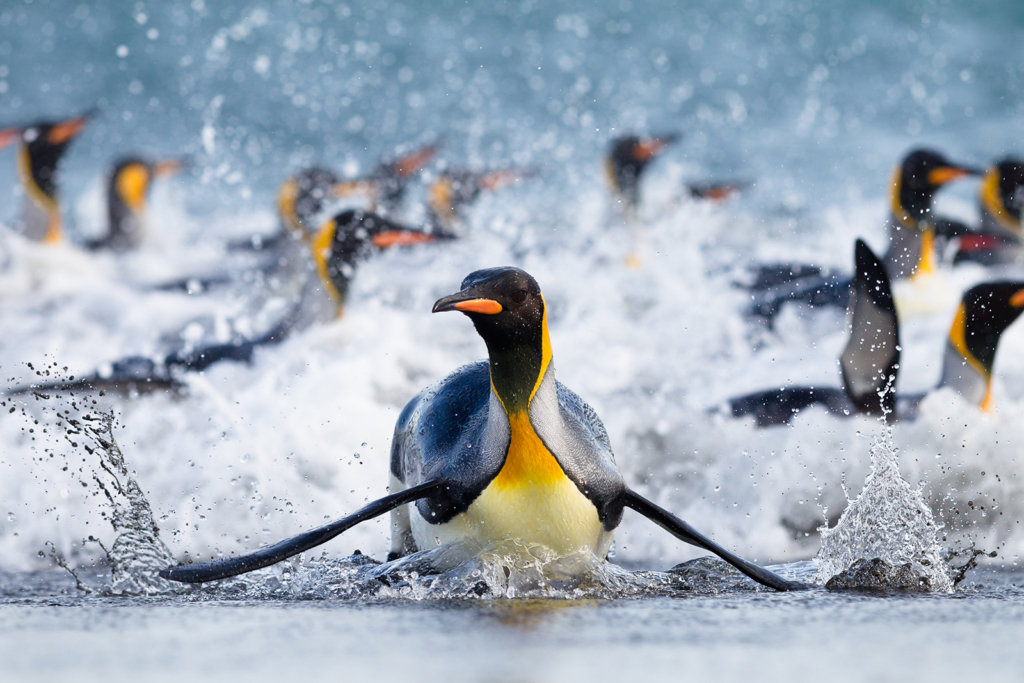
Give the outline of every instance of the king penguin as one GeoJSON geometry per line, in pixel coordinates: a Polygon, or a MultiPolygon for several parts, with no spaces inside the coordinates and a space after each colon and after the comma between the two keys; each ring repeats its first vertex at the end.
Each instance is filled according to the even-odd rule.
{"type": "Polygon", "coordinates": [[[154,179],[174,176],[188,165],[184,159],[175,159],[153,162],[134,156],[121,159],[116,162],[108,180],[107,194],[108,200],[108,233],[103,237],[85,244],[89,249],[107,249],[122,251],[138,248],[145,235],[145,215],[149,190],[154,179]]]}
{"type": "Polygon", "coordinates": [[[677,132],[643,139],[635,135],[628,135],[613,139],[605,163],[606,175],[616,197],[625,215],[629,218],[634,217],[640,203],[640,182],[642,175],[649,164],[669,146],[679,140],[681,136],[677,132]]]}
{"type": "Polygon", "coordinates": [[[555,379],[545,302],[536,279],[520,269],[507,267],[476,271],[465,278],[458,293],[441,298],[433,306],[434,313],[457,311],[468,316],[487,347],[488,360],[466,366],[411,399],[399,416],[392,441],[390,475],[391,494],[342,519],[245,556],[168,568],[160,576],[177,581],[199,583],[240,574],[281,561],[325,542],[361,522],[392,511],[392,557],[451,543],[469,549],[508,541],[520,548],[542,545],[559,554],[592,553],[604,559],[626,507],[635,510],[681,540],[713,552],[759,583],[782,591],[803,587],[742,559],[704,537],[681,520],[628,488],[616,465],[607,433],[596,413],[582,399],[555,379]]]}
{"type": "MultiPolygon", "coordinates": [[[[789,423],[794,415],[812,405],[819,404],[838,417],[848,417],[855,414],[886,415],[887,419],[908,420],[916,418],[920,403],[929,393],[898,395],[895,389],[901,354],[899,322],[888,276],[882,263],[862,240],[856,242],[857,273],[850,291],[850,337],[839,360],[843,387],[797,387],[764,390],[729,400],[733,417],[754,415],[758,428],[789,423]]],[[[970,403],[987,412],[993,410],[991,383],[995,357],[1001,335],[1024,311],[1024,281],[996,281],[975,285],[963,295],[947,337],[940,379],[935,389],[950,387],[970,403]]]]}
{"type": "Polygon", "coordinates": [[[355,210],[345,210],[325,221],[311,239],[310,248],[318,277],[310,280],[315,288],[323,289],[332,303],[333,317],[341,317],[357,263],[376,252],[395,247],[409,246],[452,239],[454,235],[440,230],[425,230],[404,225],[375,213],[355,210]]]}
{"type": "MultiPolygon", "coordinates": [[[[937,235],[947,239],[959,236],[967,231],[959,222],[934,216],[932,207],[934,196],[941,187],[958,179],[980,174],[980,170],[950,162],[940,153],[925,149],[916,149],[907,154],[895,168],[889,188],[889,216],[887,220],[890,242],[882,262],[890,280],[898,280],[935,272],[937,259],[935,245],[937,235]]],[[[827,306],[846,307],[852,279],[839,273],[829,272],[817,266],[785,263],[761,265],[754,268],[754,284],[749,286],[752,301],[746,314],[766,320],[770,323],[786,301],[798,301],[814,307],[827,306]]]]}
{"type": "Polygon", "coordinates": [[[428,214],[429,222],[438,229],[452,233],[457,227],[462,217],[462,211],[483,193],[513,186],[525,179],[533,176],[534,172],[529,169],[504,169],[495,171],[478,172],[466,170],[453,170],[440,175],[431,185],[428,191],[428,214]]]}
{"type": "MultiPolygon", "coordinates": [[[[317,232],[325,210],[354,209],[372,213],[395,210],[403,198],[409,182],[425,165],[435,158],[439,145],[427,145],[392,161],[381,162],[367,177],[344,180],[328,168],[317,166],[307,168],[283,181],[278,191],[277,204],[282,226],[281,232],[268,240],[258,240],[253,244],[260,248],[268,248],[269,242],[278,243],[285,233],[308,244],[317,232]],[[339,208],[339,203],[352,204],[339,208]]],[[[251,246],[248,239],[244,246],[251,246]]]]}
{"type": "Polygon", "coordinates": [[[979,186],[979,200],[981,219],[980,226],[976,231],[960,236],[958,249],[953,263],[972,262],[987,266],[1024,263],[1024,231],[1022,227],[1022,210],[1024,206],[1024,162],[1013,158],[1004,158],[987,170],[979,186]]]}
{"type": "Polygon", "coordinates": [[[934,272],[936,265],[935,241],[937,226],[932,207],[934,196],[939,189],[952,181],[974,175],[981,175],[980,171],[971,167],[952,163],[939,153],[928,149],[918,149],[909,153],[895,169],[890,187],[889,246],[882,260],[890,279],[895,280],[934,272]]]}
{"type": "Polygon", "coordinates": [[[82,131],[95,111],[90,111],[77,117],[58,122],[42,121],[28,125],[0,130],[0,149],[16,142],[21,142],[18,152],[17,166],[20,179],[25,191],[21,213],[14,223],[15,230],[31,240],[51,244],[63,241],[63,225],[57,183],[58,167],[61,159],[71,141],[82,131]]]}

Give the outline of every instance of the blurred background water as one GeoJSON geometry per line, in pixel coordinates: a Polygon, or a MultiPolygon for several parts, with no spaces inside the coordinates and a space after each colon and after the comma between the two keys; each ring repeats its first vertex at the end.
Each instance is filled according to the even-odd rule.
{"type": "MultiPolygon", "coordinates": [[[[196,155],[204,170],[203,200],[223,207],[274,192],[284,170],[317,161],[364,169],[399,146],[441,137],[450,156],[474,161],[543,164],[561,193],[595,170],[594,160],[608,139],[624,131],[680,130],[687,139],[673,154],[696,161],[706,170],[758,179],[760,200],[792,208],[845,200],[852,193],[874,196],[898,154],[913,143],[926,142],[959,157],[983,160],[1020,149],[1024,108],[1021,97],[1023,7],[1017,2],[799,2],[756,0],[713,2],[439,2],[175,2],[118,4],[33,1],[8,3],[0,12],[0,116],[5,123],[63,115],[98,104],[104,112],[70,151],[64,169],[66,194],[73,197],[115,154],[139,149],[196,155]]],[[[0,184],[13,187],[12,165],[0,169],[0,184]]]]}

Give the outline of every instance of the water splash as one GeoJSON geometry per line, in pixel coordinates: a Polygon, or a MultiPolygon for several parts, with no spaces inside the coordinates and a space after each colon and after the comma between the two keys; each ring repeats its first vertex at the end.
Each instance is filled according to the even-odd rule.
{"type": "Polygon", "coordinates": [[[919,490],[913,490],[900,474],[898,452],[893,443],[892,426],[884,425],[882,433],[874,438],[870,451],[872,466],[860,495],[848,505],[834,528],[820,527],[822,540],[820,549],[815,559],[818,567],[815,579],[820,585],[851,567],[856,561],[880,559],[897,568],[909,564],[912,572],[927,579],[933,592],[953,592],[954,585],[939,540],[940,527],[919,490]]]}
{"type": "Polygon", "coordinates": [[[71,444],[76,445],[75,437],[84,437],[82,448],[99,458],[99,467],[91,473],[95,483],[107,499],[109,510],[108,518],[117,535],[109,550],[104,548],[111,567],[111,584],[103,590],[111,595],[149,595],[176,590],[175,584],[159,577],[157,572],[175,563],[171,552],[160,538],[150,504],[126,463],[122,452],[113,434],[115,420],[112,413],[98,412],[85,414],[78,418],[65,414],[60,421],[71,444]]]}
{"type": "MultiPolygon", "coordinates": [[[[343,559],[330,558],[325,554],[307,561],[297,559],[226,580],[195,587],[190,595],[199,599],[335,599],[403,601],[460,600],[547,599],[559,600],[612,599],[665,596],[676,597],[716,595],[728,593],[768,591],[717,558],[704,557],[681,564],[667,571],[631,571],[587,553],[558,558],[537,547],[532,556],[508,552],[508,548],[496,543],[467,559],[458,548],[443,547],[417,553],[391,562],[380,562],[358,552],[343,559]]],[[[782,573],[797,574],[801,568],[783,567],[782,573]]]]}

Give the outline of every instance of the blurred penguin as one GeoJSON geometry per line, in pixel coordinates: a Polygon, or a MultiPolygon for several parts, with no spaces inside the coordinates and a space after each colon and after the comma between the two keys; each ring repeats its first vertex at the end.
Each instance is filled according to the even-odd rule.
{"type": "Polygon", "coordinates": [[[531,169],[506,169],[497,171],[479,172],[464,170],[455,170],[447,172],[438,177],[431,185],[428,192],[428,222],[438,230],[449,233],[456,232],[462,219],[462,213],[465,208],[479,198],[483,193],[513,186],[535,175],[531,169]]]}
{"type": "Polygon", "coordinates": [[[174,176],[188,166],[187,159],[172,159],[153,163],[139,157],[125,157],[116,163],[109,177],[107,190],[108,206],[108,232],[104,237],[85,243],[88,249],[110,249],[116,251],[124,251],[138,248],[145,235],[145,217],[149,190],[154,179],[174,176]]]}
{"type": "MultiPolygon", "coordinates": [[[[937,236],[950,239],[967,232],[962,223],[935,217],[932,207],[934,196],[945,184],[973,175],[980,175],[980,171],[969,166],[952,163],[939,153],[925,149],[918,149],[908,153],[895,169],[889,190],[889,247],[881,260],[889,278],[893,280],[922,276],[935,272],[937,260],[935,245],[937,236]]],[[[798,301],[811,306],[845,306],[848,300],[852,278],[811,265],[797,264],[769,264],[755,267],[754,283],[745,286],[754,293],[747,314],[771,321],[786,301],[798,301]]]]}
{"type": "Polygon", "coordinates": [[[51,244],[59,243],[64,239],[62,218],[58,188],[58,168],[62,157],[71,142],[84,128],[96,110],[91,110],[82,115],[58,122],[40,121],[28,125],[11,127],[0,130],[0,148],[16,143],[20,143],[17,155],[17,166],[20,180],[25,192],[20,213],[13,226],[16,231],[30,240],[51,244]]]}
{"type": "Polygon", "coordinates": [[[971,262],[987,266],[1014,264],[1024,264],[1024,245],[1022,241],[1022,210],[1024,206],[1024,162],[1008,157],[998,162],[985,173],[979,188],[979,198],[981,221],[979,228],[959,237],[959,247],[954,259],[954,263],[971,262]]]}

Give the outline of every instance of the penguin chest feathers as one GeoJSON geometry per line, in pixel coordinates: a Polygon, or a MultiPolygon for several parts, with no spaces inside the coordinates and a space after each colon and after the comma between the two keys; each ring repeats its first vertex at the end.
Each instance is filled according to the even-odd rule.
{"type": "Polygon", "coordinates": [[[603,529],[595,506],[566,475],[554,456],[544,444],[532,425],[527,410],[508,415],[510,439],[505,461],[501,469],[465,512],[458,515],[445,525],[431,527],[425,531],[433,536],[429,544],[420,544],[421,548],[449,541],[468,538],[484,543],[507,540],[529,547],[538,543],[561,556],[583,551],[599,554],[606,552],[612,535],[603,529]]]}

